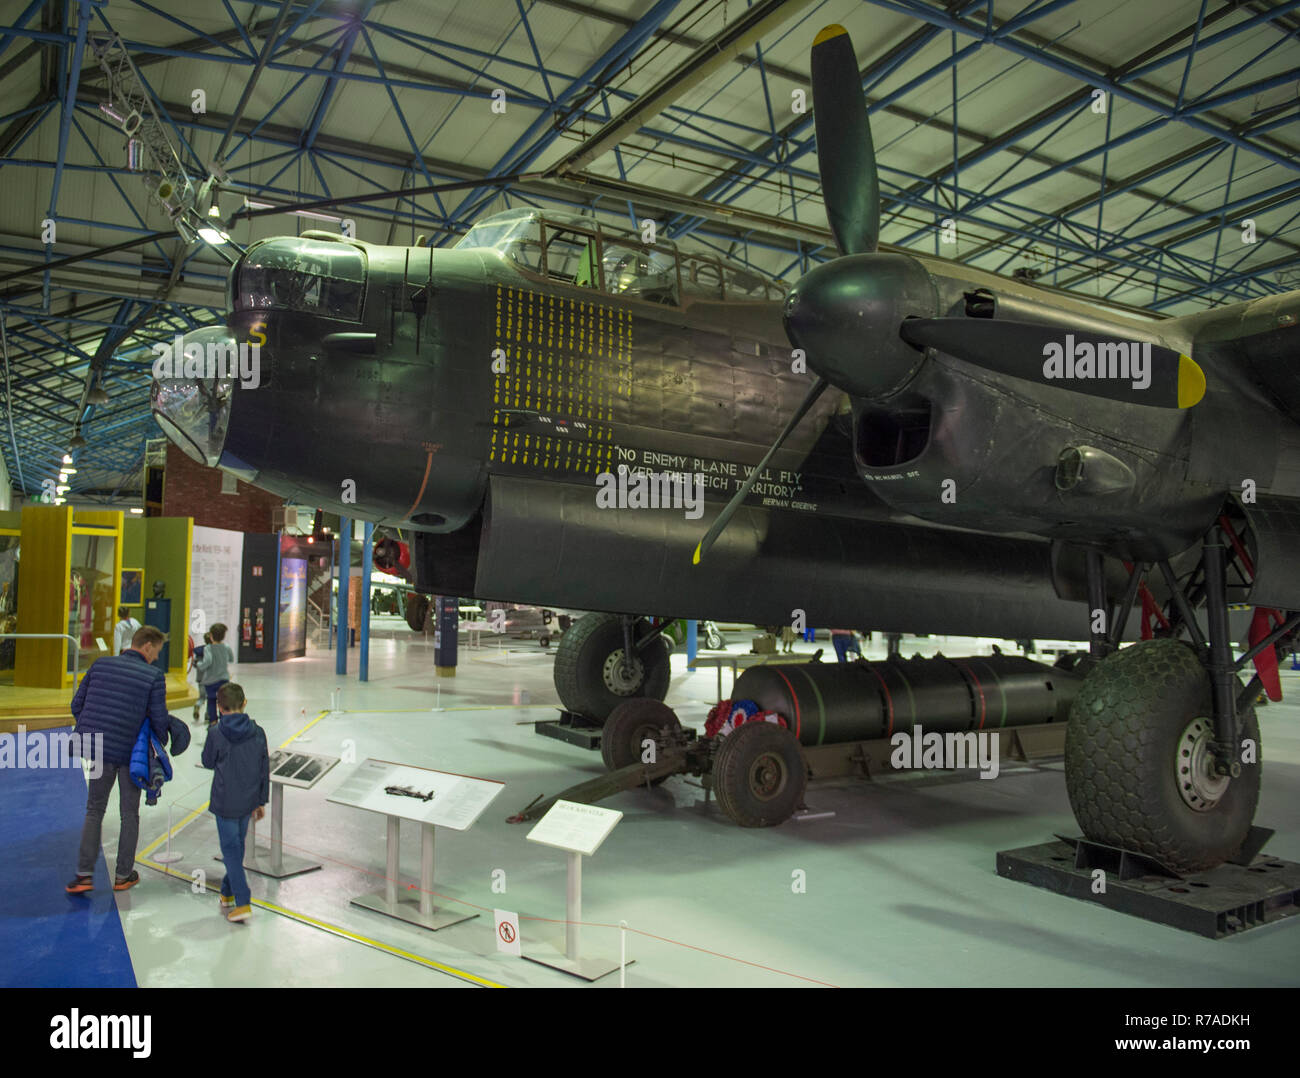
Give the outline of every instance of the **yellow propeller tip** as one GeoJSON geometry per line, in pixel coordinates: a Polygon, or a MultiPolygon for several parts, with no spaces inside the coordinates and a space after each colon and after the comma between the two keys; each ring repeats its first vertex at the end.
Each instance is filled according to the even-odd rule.
{"type": "Polygon", "coordinates": [[[1186,355],[1179,355],[1177,390],[1177,403],[1180,410],[1194,406],[1204,397],[1206,389],[1206,379],[1203,371],[1196,362],[1186,355]]]}
{"type": "Polygon", "coordinates": [[[839,24],[830,24],[819,31],[814,40],[814,47],[824,42],[836,37],[847,34],[846,28],[839,24]]]}
{"type": "Polygon", "coordinates": [[[698,565],[700,563],[701,553],[701,544],[698,544],[694,551],[692,560],[692,564],[698,565]]]}

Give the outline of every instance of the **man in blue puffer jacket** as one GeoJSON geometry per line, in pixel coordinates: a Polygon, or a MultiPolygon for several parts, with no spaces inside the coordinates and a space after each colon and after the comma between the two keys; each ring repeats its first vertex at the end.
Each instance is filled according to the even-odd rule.
{"type": "Polygon", "coordinates": [[[220,714],[218,722],[210,726],[202,753],[202,764],[214,771],[209,806],[216,819],[218,838],[226,871],[221,887],[221,908],[232,923],[247,920],[251,914],[251,893],[243,867],[246,834],[250,820],[262,820],[270,795],[268,746],[264,731],[245,713],[246,701],[242,688],[234,682],[227,682],[217,692],[216,701],[220,714]]]}
{"type": "Polygon", "coordinates": [[[65,888],[71,895],[92,890],[94,865],[100,851],[102,820],[115,782],[118,786],[121,824],[113,889],[126,890],[139,882],[139,874],[133,869],[139,830],[139,788],[132,783],[129,768],[133,749],[145,718],[149,720],[154,735],[163,744],[167,739],[170,717],[166,709],[166,673],[153,665],[168,637],[156,627],[143,626],[134,633],[130,648],[119,655],[98,659],[84,675],[70,707],[83,745],[97,734],[102,735],[103,753],[102,770],[99,778],[90,778],[86,814],[78,858],[77,876],[65,888]]]}

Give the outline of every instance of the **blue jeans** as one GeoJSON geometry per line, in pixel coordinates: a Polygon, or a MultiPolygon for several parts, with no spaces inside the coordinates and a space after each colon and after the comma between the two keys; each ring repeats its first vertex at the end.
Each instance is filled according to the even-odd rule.
{"type": "Polygon", "coordinates": [[[223,686],[228,683],[228,679],[213,684],[204,686],[207,699],[207,721],[214,724],[219,718],[216,699],[218,690],[223,686]]]}
{"type": "Polygon", "coordinates": [[[844,663],[848,661],[847,653],[852,652],[861,657],[861,652],[855,637],[844,635],[832,635],[832,642],[839,662],[844,663]]]}
{"type": "Polygon", "coordinates": [[[226,871],[222,881],[221,892],[223,896],[234,896],[237,906],[248,906],[251,901],[251,894],[243,864],[245,853],[245,840],[250,820],[250,814],[239,818],[215,817],[220,848],[226,871]]]}

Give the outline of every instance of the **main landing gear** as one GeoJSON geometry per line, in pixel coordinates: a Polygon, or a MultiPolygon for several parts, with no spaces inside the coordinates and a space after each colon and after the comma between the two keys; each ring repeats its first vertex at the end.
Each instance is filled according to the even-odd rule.
{"type": "Polygon", "coordinates": [[[1065,747],[1066,790],[1078,823],[1089,840],[1147,856],[1178,874],[1197,872],[1257,851],[1257,840],[1250,835],[1260,787],[1260,733],[1253,705],[1264,683],[1258,673],[1275,664],[1272,651],[1300,625],[1300,616],[1269,612],[1280,625],[1234,662],[1228,624],[1229,590],[1250,586],[1254,566],[1232,523],[1225,514],[1206,536],[1199,565],[1180,581],[1167,561],[1155,563],[1171,596],[1162,610],[1142,582],[1151,565],[1133,563],[1118,610],[1107,602],[1100,554],[1088,554],[1089,611],[1105,611],[1105,631],[1092,631],[1092,666],[1072,707],[1065,747]],[[1116,650],[1138,595],[1142,598],[1144,640],[1123,650],[1116,650]],[[1237,674],[1254,659],[1258,670],[1243,688],[1237,674]],[[1197,608],[1204,605],[1205,631],[1197,620],[1197,608]]]}
{"type": "Polygon", "coordinates": [[[662,636],[671,619],[651,619],[626,615],[591,613],[579,618],[561,638],[556,651],[554,681],[562,706],[569,711],[602,723],[618,705],[633,698],[648,698],[662,702],[667,692],[670,677],[669,650],[662,636]]]}

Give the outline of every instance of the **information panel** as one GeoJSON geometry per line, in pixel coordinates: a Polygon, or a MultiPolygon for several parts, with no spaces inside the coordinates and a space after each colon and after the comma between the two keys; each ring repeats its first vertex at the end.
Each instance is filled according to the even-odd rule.
{"type": "Polygon", "coordinates": [[[558,800],[527,835],[528,840],[572,852],[588,855],[593,855],[624,814],[619,811],[590,805],[558,800]]]}
{"type": "Polygon", "coordinates": [[[467,830],[505,786],[502,782],[367,758],[361,763],[326,800],[388,815],[458,830],[467,830]]]}
{"type": "Polygon", "coordinates": [[[296,787],[309,788],[313,786],[339,762],[339,757],[318,755],[281,749],[270,755],[270,781],[296,787]]]}

